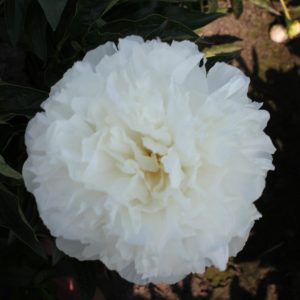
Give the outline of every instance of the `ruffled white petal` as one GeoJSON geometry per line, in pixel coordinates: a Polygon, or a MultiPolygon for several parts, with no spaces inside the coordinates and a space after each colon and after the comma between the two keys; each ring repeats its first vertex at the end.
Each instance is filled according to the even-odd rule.
{"type": "Polygon", "coordinates": [[[112,42],[107,42],[106,44],[98,46],[98,47],[90,51],[84,56],[83,61],[89,63],[94,69],[98,64],[101,60],[102,60],[104,56],[112,56],[117,50],[115,44],[112,42]]]}
{"type": "Polygon", "coordinates": [[[236,255],[243,247],[254,223],[260,216],[253,204],[263,191],[268,170],[273,170],[272,157],[275,149],[270,139],[263,131],[270,116],[259,104],[251,101],[247,96],[249,81],[237,68],[218,62],[207,74],[204,66],[200,67],[199,62],[204,58],[195,44],[187,41],[175,42],[169,45],[158,40],[144,42],[141,37],[131,36],[120,40],[118,46],[109,42],[87,53],[83,60],[75,64],[51,90],[50,96],[42,105],[44,112],[38,114],[30,121],[25,134],[25,141],[29,157],[23,168],[23,175],[27,189],[34,194],[41,217],[53,235],[59,248],[66,253],[81,260],[100,259],[108,268],[116,270],[127,280],[137,283],[159,282],[174,283],[192,272],[204,272],[206,267],[212,265],[224,270],[230,255],[236,255]]]}

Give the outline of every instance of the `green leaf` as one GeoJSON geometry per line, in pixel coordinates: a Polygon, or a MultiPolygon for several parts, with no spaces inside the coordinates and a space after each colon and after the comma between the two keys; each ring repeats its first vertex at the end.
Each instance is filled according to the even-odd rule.
{"type": "Polygon", "coordinates": [[[91,49],[102,43],[106,42],[107,40],[116,41],[119,37],[124,37],[130,34],[133,34],[141,36],[145,39],[152,39],[158,37],[165,41],[178,40],[191,40],[195,41],[200,40],[198,35],[194,33],[191,29],[180,23],[171,20],[163,16],[156,14],[154,14],[139,20],[119,20],[112,22],[108,23],[100,28],[96,27],[92,29],[86,37],[87,49],[91,49]]]}
{"type": "Polygon", "coordinates": [[[27,20],[25,26],[25,43],[28,49],[36,55],[40,59],[45,62],[47,57],[47,21],[44,15],[41,7],[36,2],[32,2],[30,6],[29,5],[27,20]]]}
{"type": "Polygon", "coordinates": [[[81,37],[87,31],[89,27],[106,13],[121,0],[78,0],[77,2],[75,15],[71,25],[70,31],[70,35],[72,38],[81,37]]]}
{"type": "Polygon", "coordinates": [[[225,16],[225,14],[221,13],[203,13],[199,11],[176,6],[167,6],[159,11],[160,14],[170,19],[183,24],[191,29],[196,29],[204,26],[220,17],[225,16]]]}
{"type": "Polygon", "coordinates": [[[57,293],[53,291],[53,292],[48,291],[46,288],[38,288],[36,293],[34,294],[40,294],[42,300],[55,300],[59,299],[55,296],[56,294],[57,293]]]}
{"type": "Polygon", "coordinates": [[[117,4],[120,0],[111,0],[107,2],[106,7],[102,14],[103,15],[105,15],[111,8],[117,4]]]}
{"type": "Polygon", "coordinates": [[[54,266],[60,261],[67,256],[61,251],[57,248],[56,244],[54,244],[54,248],[52,256],[52,265],[54,266]]]}
{"type": "Polygon", "coordinates": [[[5,20],[7,28],[7,31],[11,42],[15,47],[19,39],[19,38],[24,28],[26,14],[30,0],[6,0],[4,3],[4,8],[5,20]]]}
{"type": "Polygon", "coordinates": [[[46,269],[39,270],[35,275],[33,279],[33,281],[37,286],[43,284],[41,283],[47,282],[50,278],[54,277],[55,273],[53,268],[44,268],[46,269]]]}
{"type": "Polygon", "coordinates": [[[240,51],[234,51],[236,52],[225,53],[219,54],[215,56],[208,57],[207,61],[205,65],[207,71],[208,71],[213,67],[216,62],[228,62],[232,61],[232,60],[240,55],[240,51]]]}
{"type": "Polygon", "coordinates": [[[218,9],[218,0],[209,0],[208,3],[208,11],[211,12],[216,12],[218,9]]]}
{"type": "Polygon", "coordinates": [[[18,172],[16,171],[7,164],[2,156],[0,154],[0,174],[5,176],[8,177],[16,179],[22,179],[22,175],[18,172]]]}
{"type": "Polygon", "coordinates": [[[231,0],[232,9],[234,14],[236,18],[239,18],[243,11],[243,0],[231,0]]]}
{"type": "Polygon", "coordinates": [[[4,266],[1,264],[0,272],[0,276],[1,284],[3,284],[3,286],[10,287],[24,287],[28,286],[31,282],[33,278],[34,274],[34,272],[30,267],[26,266],[17,266],[11,265],[11,261],[9,266],[4,266]]]}
{"type": "Polygon", "coordinates": [[[19,205],[19,201],[15,195],[6,189],[4,185],[0,184],[0,197],[1,201],[0,220],[0,225],[9,229],[12,230],[16,237],[29,247],[36,253],[41,257],[46,258],[45,254],[33,230],[26,219],[19,205]]]}
{"type": "Polygon", "coordinates": [[[61,18],[62,14],[67,3],[67,0],[38,0],[38,1],[42,8],[47,19],[53,30],[54,32],[57,27],[61,18]]]}
{"type": "Polygon", "coordinates": [[[25,116],[29,118],[33,116],[37,112],[41,110],[39,105],[49,96],[46,92],[28,87],[25,87],[12,84],[4,83],[0,83],[0,120],[7,120],[17,115],[25,116]]]}
{"type": "Polygon", "coordinates": [[[238,45],[232,43],[228,43],[228,44],[215,45],[210,47],[205,48],[204,47],[203,52],[207,58],[228,53],[228,54],[239,51],[243,48],[242,47],[238,45]]]}
{"type": "Polygon", "coordinates": [[[271,2],[270,0],[250,0],[251,2],[252,3],[257,6],[261,8],[265,9],[270,12],[277,15],[280,15],[280,13],[272,7],[271,2]]]}
{"type": "MultiPolygon", "coordinates": [[[[23,136],[22,137],[22,140],[24,140],[23,135],[24,137],[24,124],[20,124],[12,126],[11,124],[7,123],[6,124],[2,124],[0,127],[0,137],[1,135],[0,144],[0,153],[2,153],[5,151],[6,151],[12,141],[19,135],[23,136]]],[[[9,155],[11,155],[11,151],[8,150],[9,151],[9,155]]]]}
{"type": "Polygon", "coordinates": [[[131,0],[117,6],[109,17],[114,17],[111,21],[119,19],[124,19],[137,20],[148,17],[150,15],[154,14],[158,14],[163,16],[174,21],[179,22],[183,24],[191,29],[195,29],[205,25],[220,17],[226,15],[222,13],[203,13],[199,8],[195,9],[190,8],[187,2],[183,3],[187,5],[182,5],[182,3],[168,3],[165,1],[158,1],[146,0],[142,1],[138,0],[131,0]]]}

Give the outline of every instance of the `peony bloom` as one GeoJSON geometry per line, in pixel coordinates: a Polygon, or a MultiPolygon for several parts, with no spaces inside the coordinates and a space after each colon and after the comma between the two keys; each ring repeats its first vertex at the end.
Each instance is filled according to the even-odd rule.
{"type": "Polygon", "coordinates": [[[23,168],[24,177],[27,189],[34,194],[42,220],[56,238],[57,246],[66,253],[81,260],[101,260],[110,269],[116,270],[126,279],[135,283],[160,282],[174,283],[191,272],[203,272],[210,264],[224,270],[229,257],[238,253],[243,247],[255,220],[261,217],[253,203],[261,194],[264,188],[267,171],[273,169],[271,154],[276,151],[270,139],[263,131],[269,118],[268,112],[258,109],[262,106],[246,97],[249,81],[237,68],[219,62],[207,73],[204,66],[199,67],[199,62],[204,58],[195,44],[187,41],[175,42],[169,45],[158,40],[144,42],[141,37],[131,36],[120,40],[117,47],[109,42],[87,53],[83,60],[76,63],[51,90],[49,98],[42,105],[44,112],[38,113],[30,122],[26,131],[26,144],[29,156],[23,168]]]}

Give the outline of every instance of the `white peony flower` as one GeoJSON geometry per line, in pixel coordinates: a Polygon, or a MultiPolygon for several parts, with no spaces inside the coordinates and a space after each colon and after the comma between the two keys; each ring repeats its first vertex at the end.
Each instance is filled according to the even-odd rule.
{"type": "Polygon", "coordinates": [[[253,203],[261,194],[264,188],[267,171],[273,169],[271,154],[276,151],[270,139],[263,131],[269,118],[268,112],[258,109],[262,106],[246,97],[249,81],[237,68],[219,62],[208,72],[199,63],[203,57],[195,44],[187,41],[175,42],[169,45],[158,40],[144,42],[141,37],[131,36],[120,40],[117,47],[109,42],[87,53],[83,60],[76,63],[52,89],[49,98],[42,105],[44,112],[37,114],[29,123],[25,138],[29,157],[24,165],[23,172],[27,189],[35,195],[41,217],[56,239],[57,246],[66,253],[81,260],[101,260],[108,268],[116,270],[127,280],[138,283],[157,282],[175,283],[191,272],[203,272],[206,266],[213,265],[221,269],[225,268],[229,256],[237,254],[243,247],[255,220],[261,217],[253,203]]]}

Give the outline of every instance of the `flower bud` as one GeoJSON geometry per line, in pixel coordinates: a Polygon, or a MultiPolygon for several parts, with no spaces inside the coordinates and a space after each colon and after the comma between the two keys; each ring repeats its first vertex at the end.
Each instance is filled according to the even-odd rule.
{"type": "Polygon", "coordinates": [[[293,39],[297,37],[298,35],[299,37],[300,31],[300,22],[298,21],[293,21],[288,27],[288,35],[290,39],[293,39]]]}
{"type": "Polygon", "coordinates": [[[286,29],[283,25],[277,24],[275,25],[273,25],[270,31],[270,37],[273,42],[278,43],[283,43],[287,41],[289,37],[289,36],[286,29]]]}

